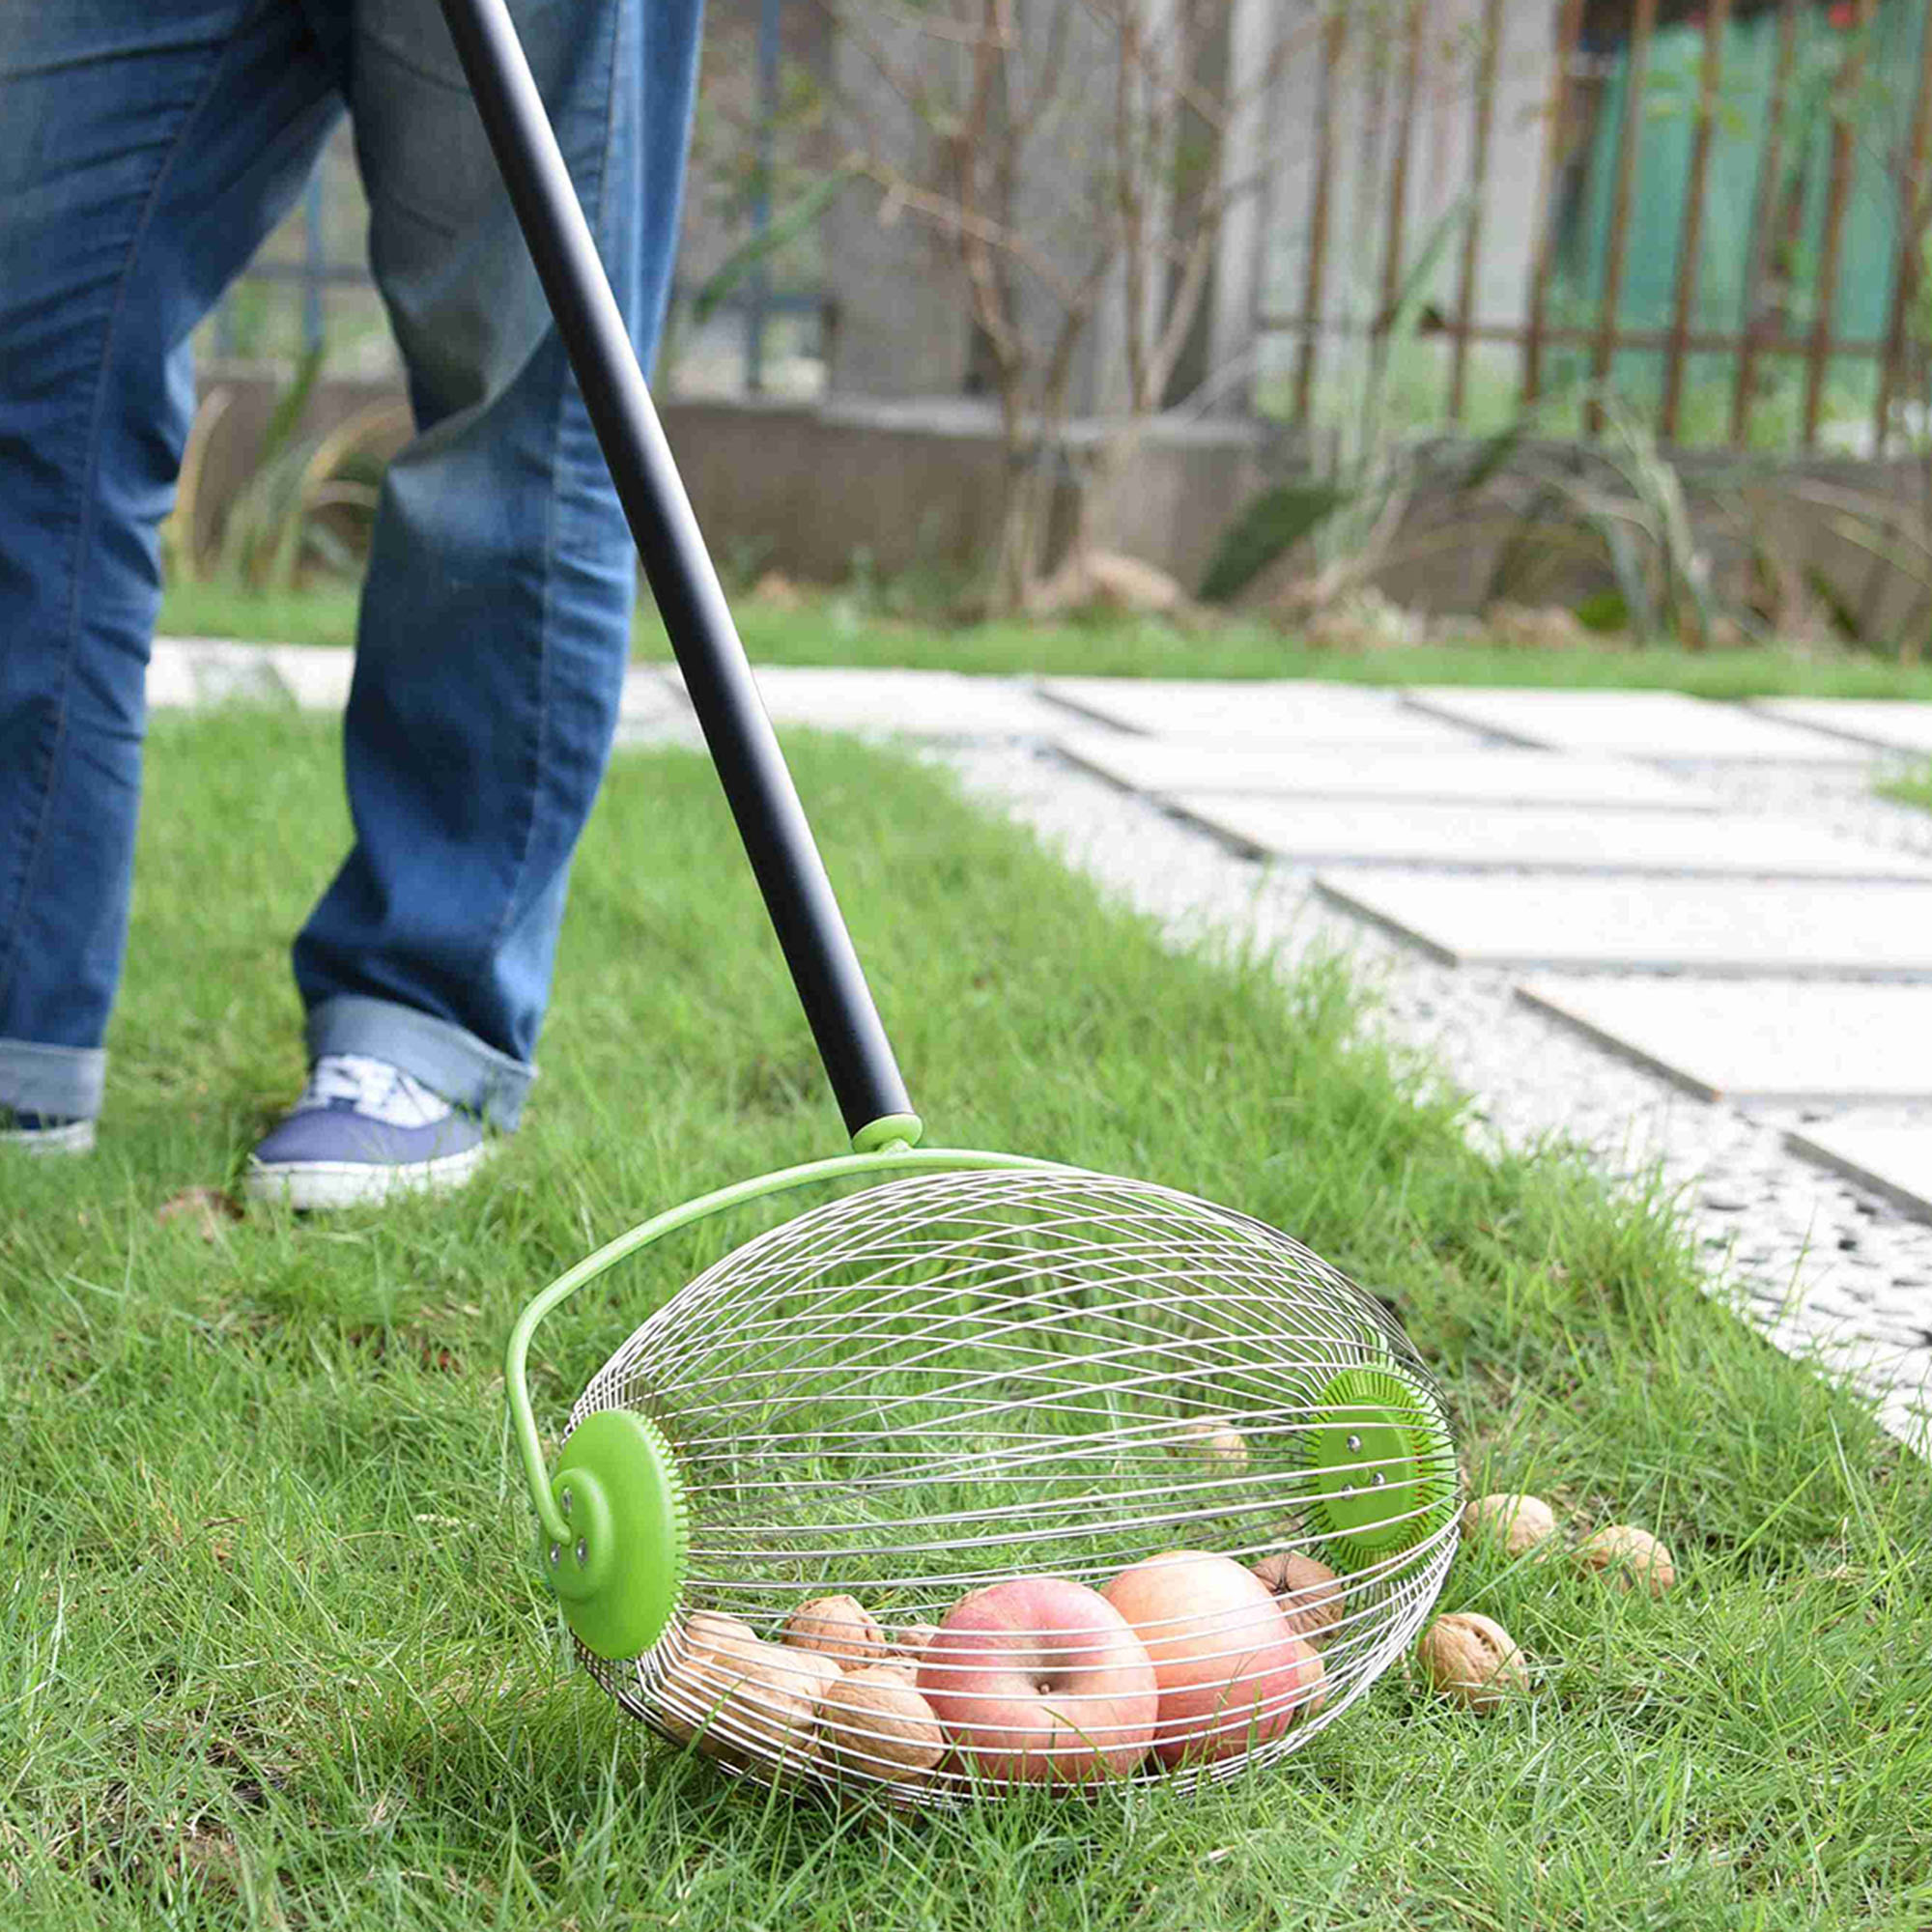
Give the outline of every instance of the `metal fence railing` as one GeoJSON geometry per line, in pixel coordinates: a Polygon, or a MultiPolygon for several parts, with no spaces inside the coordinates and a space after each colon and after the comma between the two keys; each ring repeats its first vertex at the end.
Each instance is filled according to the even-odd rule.
{"type": "Polygon", "coordinates": [[[1296,230],[1295,260],[1259,278],[1257,329],[1293,343],[1287,412],[1304,422],[1317,405],[1324,353],[1341,339],[1385,337],[1419,246],[1418,180],[1424,137],[1459,117],[1461,132],[1434,144],[1422,206],[1461,196],[1463,227],[1419,329],[1444,346],[1440,412],[1452,423],[1465,416],[1472,351],[1514,354],[1517,407],[1548,398],[1559,373],[1585,392],[1584,427],[1601,428],[1602,395],[1613,386],[1639,396],[1662,440],[1680,440],[1694,389],[1704,440],[1815,446],[1829,416],[1863,415],[1852,438],[1879,454],[1901,433],[1900,401],[1923,384],[1931,325],[1922,313],[1924,253],[1932,201],[1932,40],[1922,0],[1556,0],[1552,10],[1491,0],[1398,0],[1384,16],[1356,0],[1335,0],[1311,52],[1298,119],[1305,155],[1271,193],[1277,250],[1284,224],[1296,230]],[[1352,302],[1337,293],[1338,258],[1371,292],[1352,302]],[[1490,272],[1497,234],[1503,238],[1520,256],[1510,272],[1490,272]],[[1766,399],[1781,383],[1784,408],[1767,424],[1766,399]],[[1497,195],[1517,197],[1509,220],[1498,223],[1497,195]],[[1498,115],[1513,87],[1517,112],[1498,115]]]}

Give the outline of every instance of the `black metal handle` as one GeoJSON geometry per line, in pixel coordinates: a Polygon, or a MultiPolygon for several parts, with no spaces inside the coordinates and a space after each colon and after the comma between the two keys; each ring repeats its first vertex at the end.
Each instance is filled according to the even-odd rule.
{"type": "Polygon", "coordinates": [[[739,639],[505,0],[440,0],[446,20],[611,475],[702,729],[849,1133],[912,1112],[909,1097],[739,639]]]}

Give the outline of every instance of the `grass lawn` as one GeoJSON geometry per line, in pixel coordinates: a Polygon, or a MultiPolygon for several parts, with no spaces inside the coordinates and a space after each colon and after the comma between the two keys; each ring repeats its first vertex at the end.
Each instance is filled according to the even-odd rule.
{"type": "MultiPolygon", "coordinates": [[[[991,674],[1090,674],[1241,679],[1309,677],[1373,684],[1435,683],[1674,689],[1714,698],[1781,696],[1932,698],[1932,666],[1902,667],[1855,655],[1821,657],[1772,646],[1695,655],[1669,648],[1561,652],[1481,645],[1430,644],[1363,654],[1311,648],[1253,623],[1190,635],[1157,620],[941,627],[883,614],[855,595],[834,592],[800,610],[778,610],[740,596],[734,611],[753,660],[775,665],[908,666],[991,674]]],[[[163,634],[329,644],[354,642],[357,592],[346,584],[258,596],[219,582],[171,584],[159,619],[163,634]]],[[[639,657],[668,660],[670,650],[653,610],[639,611],[635,644],[639,657]]]]}
{"type": "Polygon", "coordinates": [[[1932,766],[1916,775],[1881,781],[1873,788],[1881,797],[1932,811],[1932,766]]]}
{"type": "MultiPolygon", "coordinates": [[[[1472,1482],[1548,1495],[1575,1525],[1640,1521],[1673,1546],[1683,1581],[1664,1601],[1616,1595],[1567,1567],[1463,1554],[1444,1601],[1499,1618],[1532,1661],[1535,1694],[1487,1719],[1423,1698],[1394,1674],[1282,1768],[1185,1798],[1151,1789],[909,1818],[771,1797],[653,1741],[571,1667],[533,1573],[533,1521],[507,1452],[498,1354],[516,1309],[563,1266],[650,1211],[721,1182],[838,1148],[836,1120],[710,772],[688,753],[621,759],[580,855],[541,1081],[524,1133],[455,1201],[302,1224],[271,1211],[211,1229],[155,1212],[180,1187],[224,1182],[301,1076],[285,942],[336,862],[344,826],[334,734],[320,722],[271,711],[156,720],[136,915],[99,1154],[0,1170],[0,1918],[12,1932],[78,1927],[624,1928],[1062,1928],[1923,1927],[1932,1905],[1932,1473],[1707,1297],[1662,1203],[1618,1204],[1567,1157],[1489,1159],[1464,1145],[1455,1102],[1361,1037],[1350,983],[1326,967],[1280,983],[1256,961],[1174,955],[1009,829],[970,814],[929,771],[804,741],[799,779],[934,1139],[1020,1149],[1164,1180],[1255,1211],[1393,1297],[1451,1394],[1472,1482]]],[[[534,1393],[548,1427],[622,1336],[716,1247],[716,1235],[602,1279],[540,1335],[534,1393]]]]}

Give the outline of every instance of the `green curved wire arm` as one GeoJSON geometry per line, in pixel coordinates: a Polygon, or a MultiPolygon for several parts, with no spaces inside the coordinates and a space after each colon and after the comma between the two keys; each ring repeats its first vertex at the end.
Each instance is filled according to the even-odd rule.
{"type": "Polygon", "coordinates": [[[510,1334],[505,1356],[506,1397],[531,1498],[549,1539],[566,1543],[571,1533],[552,1493],[527,1387],[526,1360],[529,1342],[539,1322],[571,1293],[619,1261],[669,1234],[734,1208],[787,1189],[864,1175],[918,1170],[1034,1169],[1076,1172],[1063,1164],[1023,1155],[966,1150],[913,1148],[898,1144],[873,1151],[836,1156],[767,1174],[704,1195],[632,1228],[557,1278],[526,1306],[510,1334]]]}

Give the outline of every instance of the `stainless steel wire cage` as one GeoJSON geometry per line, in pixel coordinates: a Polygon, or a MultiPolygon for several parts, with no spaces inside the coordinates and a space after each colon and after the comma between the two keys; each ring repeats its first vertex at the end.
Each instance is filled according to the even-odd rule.
{"type": "Polygon", "coordinates": [[[1294,1241],[1257,1221],[1169,1190],[984,1151],[927,1148],[639,367],[628,330],[504,0],[443,0],[441,7],[828,1075],[852,1152],[722,1188],[643,1222],[556,1278],[526,1306],[505,1348],[505,1400],[542,1536],[538,1563],[591,1669],[627,1710],[747,1771],[934,1797],[1012,1781],[1217,1776],[1293,1751],[1357,1697],[1421,1622],[1454,1552],[1458,1477],[1442,1403],[1421,1364],[1376,1304],[1294,1241]],[[536,1425],[525,1368],[533,1329],[565,1296],[666,1235],[794,1185],[892,1176],[751,1240],[685,1288],[634,1334],[588,1386],[553,1466],[536,1425]]]}
{"type": "Polygon", "coordinates": [[[1374,1299],[1293,1239],[1253,1218],[1160,1186],[1063,1169],[915,1175],[832,1202],[758,1236],[706,1270],[638,1328],[587,1385],[570,1423],[614,1407],[643,1414],[667,1437],[683,1479],[689,1548],[680,1604],[656,1644],[630,1662],[581,1654],[624,1710],[743,1771],[819,1781],[874,1783],[922,1799],[1036,1778],[1213,1779],[1291,1753],[1344,1712],[1419,1630],[1454,1555],[1460,1483],[1439,1392],[1396,1325],[1374,1299]],[[1275,1577],[1265,1631],[1244,1598],[1179,1604],[1133,1624],[1161,1684],[1156,1725],[1122,1676],[1114,1625],[1049,1591],[1046,1626],[934,1637],[966,1596],[1023,1578],[1065,1578],[1101,1591],[1134,1566],[1181,1550],[1251,1567],[1289,1550],[1328,1569],[1275,1577]],[[1039,1698],[1017,1744],[1000,1695],[1016,1672],[1039,1698]],[[1208,1691],[1169,1701],[1177,1675],[1208,1691]]]}

